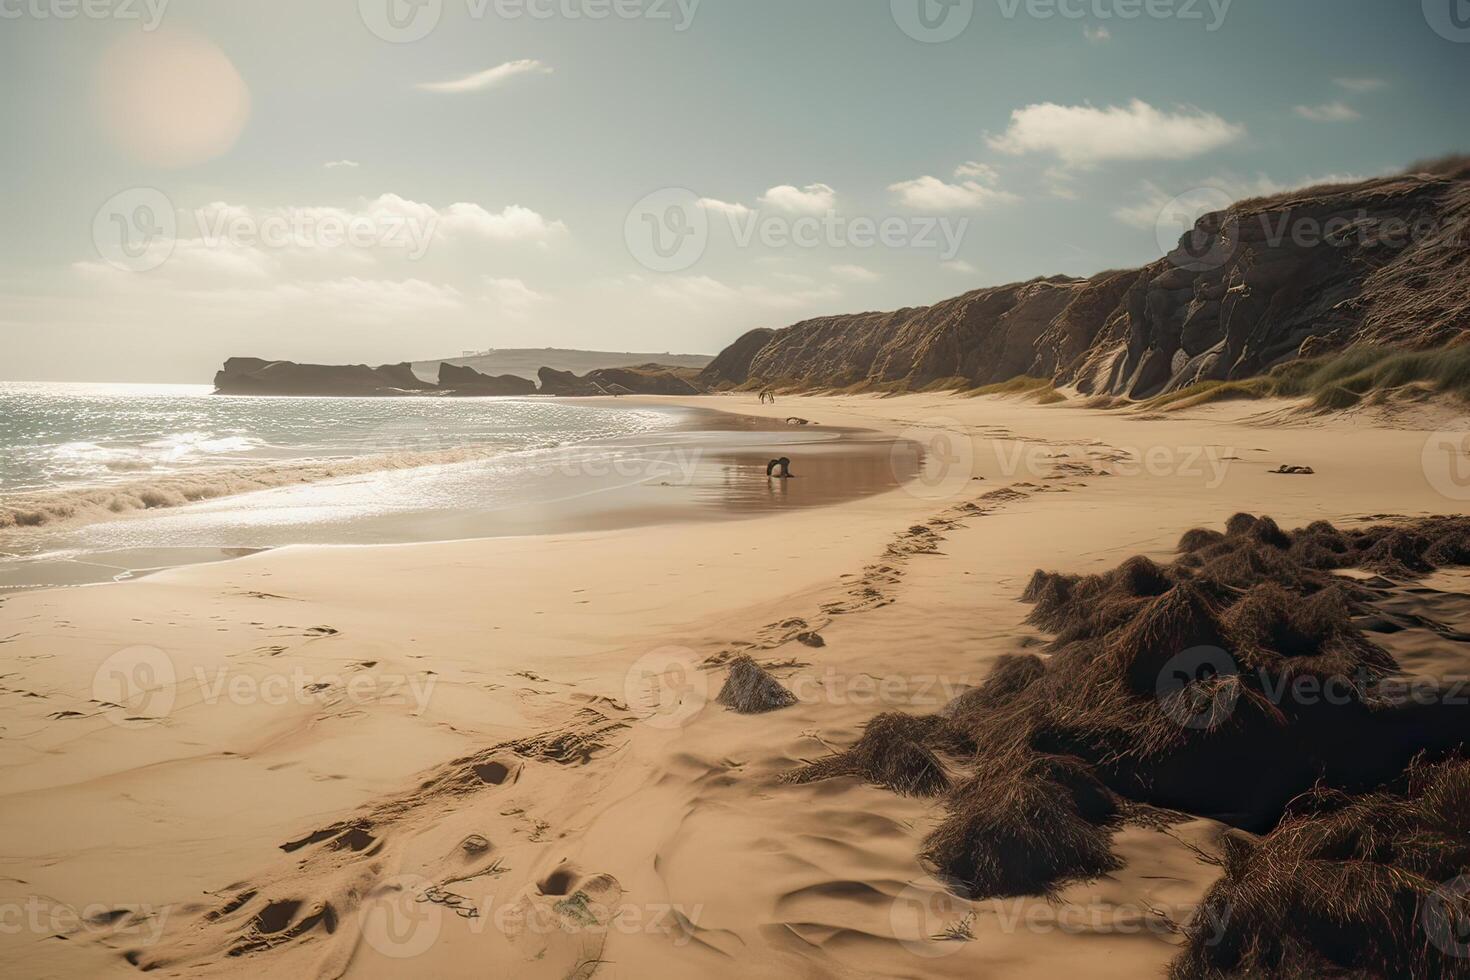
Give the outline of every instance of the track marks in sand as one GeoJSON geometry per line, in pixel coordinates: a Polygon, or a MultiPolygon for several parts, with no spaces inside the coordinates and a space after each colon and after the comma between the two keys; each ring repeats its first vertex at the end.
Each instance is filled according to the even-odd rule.
{"type": "MultiPolygon", "coordinates": [[[[774,650],[796,641],[812,648],[826,645],[822,633],[837,617],[877,609],[898,601],[898,590],[911,562],[917,557],[942,554],[942,546],[951,532],[968,526],[968,521],[984,517],[1005,505],[1027,499],[1036,493],[1054,492],[1060,488],[1021,482],[987,492],[974,499],[950,506],[921,524],[914,524],[894,535],[877,561],[864,567],[860,572],[843,575],[839,596],[820,605],[817,613],[787,618],[765,625],[750,640],[734,642],[703,661],[707,668],[722,667],[739,655],[774,650]]],[[[762,663],[769,669],[806,666],[802,661],[793,660],[785,663],[762,663]]]]}
{"type": "MultiPolygon", "coordinates": [[[[517,847],[540,851],[565,834],[513,802],[512,794],[529,767],[576,768],[617,747],[631,719],[625,706],[606,698],[579,694],[559,726],[529,736],[503,741],[429,770],[412,789],[374,801],[352,815],[278,844],[284,861],[223,890],[220,903],[169,929],[162,943],[134,955],[139,968],[199,966],[220,956],[255,956],[270,950],[331,944],[328,955],[313,969],[330,976],[349,962],[360,946],[364,905],[405,888],[401,872],[411,862],[423,868],[403,898],[414,904],[438,906],[462,920],[480,915],[473,897],[481,893],[465,884],[510,874],[511,861],[491,843],[491,822],[517,847]],[[423,841],[463,827],[433,860],[422,862],[423,841]],[[498,809],[481,801],[487,794],[505,801],[498,809]]],[[[542,876],[538,893],[521,899],[538,914],[583,922],[615,903],[601,900],[622,895],[621,886],[606,876],[584,876],[574,870],[542,876]]],[[[576,934],[510,936],[529,959],[555,962],[559,976],[590,976],[601,959],[603,937],[585,929],[576,934]]]]}

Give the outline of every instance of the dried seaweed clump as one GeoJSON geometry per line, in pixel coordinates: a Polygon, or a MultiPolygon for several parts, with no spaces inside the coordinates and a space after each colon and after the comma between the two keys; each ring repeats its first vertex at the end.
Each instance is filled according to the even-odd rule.
{"type": "Polygon", "coordinates": [[[783,777],[785,782],[804,783],[840,776],[853,775],[904,795],[933,796],[946,790],[951,783],[945,768],[930,743],[953,744],[953,739],[946,731],[948,723],[938,716],[916,716],[899,713],[885,713],[875,717],[868,722],[861,737],[850,749],[794,770],[783,777]]]}
{"type": "Polygon", "coordinates": [[[787,707],[796,703],[798,699],[750,656],[740,655],[730,662],[729,674],[716,699],[718,703],[742,714],[763,713],[787,707]]]}
{"type": "Polygon", "coordinates": [[[1260,840],[1226,837],[1224,873],[1187,926],[1185,946],[1169,972],[1172,980],[1267,976],[1318,977],[1433,978],[1470,976],[1463,926],[1470,915],[1470,831],[1470,762],[1454,760],[1411,766],[1392,789],[1355,797],[1320,786],[1292,803],[1280,825],[1260,840]]]}
{"type": "Polygon", "coordinates": [[[1111,851],[1111,824],[1117,812],[1115,801],[1082,760],[1021,752],[1004,754],[984,760],[975,776],[956,788],[946,799],[947,816],[925,840],[923,855],[957,890],[973,899],[1048,893],[1067,881],[1100,876],[1121,866],[1111,851]]]}

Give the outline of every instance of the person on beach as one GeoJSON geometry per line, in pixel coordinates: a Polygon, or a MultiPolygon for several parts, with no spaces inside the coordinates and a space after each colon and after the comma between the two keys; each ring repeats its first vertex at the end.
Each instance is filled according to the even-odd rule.
{"type": "Polygon", "coordinates": [[[782,457],[778,459],[773,459],[768,463],[767,470],[767,475],[770,479],[773,475],[780,479],[788,479],[793,478],[789,471],[790,459],[786,457],[782,457]],[[779,469],[779,473],[775,472],[779,469]]]}

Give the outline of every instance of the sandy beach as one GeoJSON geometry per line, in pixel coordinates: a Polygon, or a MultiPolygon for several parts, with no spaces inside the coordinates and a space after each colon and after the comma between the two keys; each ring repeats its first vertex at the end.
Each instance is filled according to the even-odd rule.
{"type": "MultiPolygon", "coordinates": [[[[0,957],[23,976],[250,975],[273,969],[291,976],[482,975],[487,963],[520,976],[920,976],[1163,975],[1186,921],[1213,879],[1221,824],[1201,819],[1117,831],[1118,871],[1041,897],[967,902],[952,896],[916,858],[939,813],[934,800],[895,795],[852,778],[781,786],[779,774],[851,744],[880,711],[933,712],[982,679],[995,659],[1041,643],[1018,598],[1034,568],[1096,573],[1136,553],[1167,561],[1182,530],[1252,510],[1284,525],[1456,512],[1422,464],[1428,432],[1358,416],[1253,424],[1260,403],[1155,417],[1004,400],[941,396],[787,398],[765,407],[746,395],[696,401],[730,411],[869,429],[940,446],[920,478],[879,496],[748,519],[400,546],[285,548],[234,561],[174,569],[132,582],[13,595],[0,606],[4,866],[0,957]],[[714,703],[730,657],[753,652],[800,700],[781,712],[743,716],[714,703]],[[1313,466],[1313,476],[1269,474],[1282,463],[1313,466]],[[957,922],[973,940],[943,936],[957,922]]],[[[1444,676],[1464,667],[1433,654],[1409,668],[1444,676]]]]}

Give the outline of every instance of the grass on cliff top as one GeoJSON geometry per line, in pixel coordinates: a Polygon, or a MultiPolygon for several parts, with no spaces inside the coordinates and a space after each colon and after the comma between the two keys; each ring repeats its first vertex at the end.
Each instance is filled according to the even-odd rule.
{"type": "Polygon", "coordinates": [[[973,388],[963,393],[968,397],[976,397],[988,395],[1016,395],[1033,398],[1041,404],[1050,404],[1067,400],[1065,396],[1054,388],[1050,379],[1022,375],[1003,382],[973,388]]]}
{"type": "Polygon", "coordinates": [[[1470,346],[1417,351],[1370,347],[1354,348],[1338,354],[1288,362],[1259,377],[1235,381],[1205,381],[1143,402],[1150,409],[1180,409],[1219,401],[1273,397],[1310,399],[1311,408],[1327,412],[1352,407],[1371,395],[1376,400],[1392,390],[1413,387],[1470,401],[1470,346]]]}

